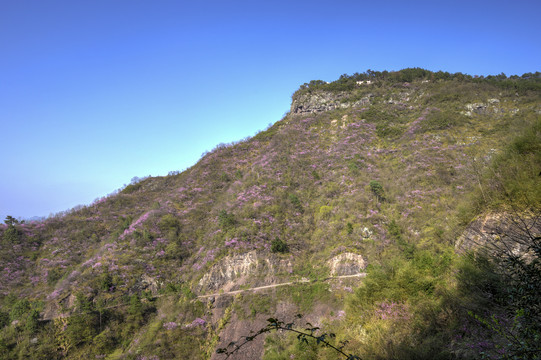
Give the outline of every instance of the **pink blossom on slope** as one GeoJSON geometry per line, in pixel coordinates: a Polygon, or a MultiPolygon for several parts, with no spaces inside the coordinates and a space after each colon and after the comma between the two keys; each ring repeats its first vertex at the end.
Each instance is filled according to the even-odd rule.
{"type": "Polygon", "coordinates": [[[134,222],[129,226],[120,237],[122,239],[126,236],[134,232],[136,228],[137,227],[148,219],[148,217],[155,211],[153,210],[147,212],[141,216],[134,222]]]}
{"type": "Polygon", "coordinates": [[[204,319],[200,318],[195,318],[197,319],[193,320],[191,324],[185,326],[188,328],[192,328],[197,326],[201,326],[202,327],[206,325],[206,321],[204,319]]]}
{"type": "Polygon", "coordinates": [[[166,322],[168,323],[164,323],[163,326],[166,330],[173,330],[179,325],[175,322],[166,322]]]}
{"type": "Polygon", "coordinates": [[[384,320],[386,319],[390,319],[394,320],[399,319],[410,319],[411,315],[406,304],[402,303],[398,303],[385,301],[378,304],[378,307],[375,312],[378,317],[384,320]]]}

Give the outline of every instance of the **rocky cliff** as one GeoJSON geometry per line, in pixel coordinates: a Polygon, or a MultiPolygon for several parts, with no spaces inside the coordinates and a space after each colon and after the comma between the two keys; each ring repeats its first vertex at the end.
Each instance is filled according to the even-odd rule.
{"type": "Polygon", "coordinates": [[[373,96],[372,94],[368,94],[359,99],[352,97],[352,94],[348,92],[341,92],[335,93],[331,92],[317,91],[318,92],[301,94],[293,98],[290,111],[291,114],[310,114],[324,112],[339,109],[343,109],[366,106],[370,104],[370,100],[373,96]]]}

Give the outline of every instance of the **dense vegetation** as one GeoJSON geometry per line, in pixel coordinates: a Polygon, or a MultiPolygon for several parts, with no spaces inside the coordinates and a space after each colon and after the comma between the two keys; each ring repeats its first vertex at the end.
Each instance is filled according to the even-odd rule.
{"type": "MultiPolygon", "coordinates": [[[[210,359],[220,359],[215,349],[265,326],[267,317],[288,318],[300,313],[323,332],[337,334],[330,341],[345,352],[366,359],[539,359],[541,336],[541,237],[541,73],[479,77],[409,68],[397,72],[369,72],[342,77],[330,84],[317,80],[304,85],[293,95],[293,100],[321,93],[339,94],[344,108],[299,115],[289,114],[268,129],[238,143],[218,146],[190,169],[163,177],[136,179],[122,191],[44,221],[24,223],[10,217],[0,227],[0,352],[4,358],[210,359]],[[338,278],[331,261],[345,254],[362,257],[367,264],[365,278],[338,278]],[[225,292],[291,282],[295,284],[229,295],[225,292]],[[349,106],[365,96],[370,104],[349,106]]],[[[295,335],[277,332],[246,345],[239,358],[294,359],[336,359],[333,349],[297,339],[295,335]]]]}
{"type": "Polygon", "coordinates": [[[344,74],[337,80],[330,83],[320,80],[314,80],[301,86],[297,93],[310,92],[319,90],[335,92],[344,91],[350,92],[355,90],[361,82],[369,82],[382,85],[397,84],[401,84],[422,81],[441,81],[464,82],[479,84],[489,84],[493,86],[508,90],[527,91],[539,91],[541,88],[541,72],[530,73],[526,73],[521,76],[513,75],[508,77],[503,73],[498,75],[480,76],[472,76],[467,74],[443,72],[443,71],[434,72],[420,68],[408,68],[398,71],[378,71],[368,70],[363,73],[356,73],[352,75],[344,74]]]}

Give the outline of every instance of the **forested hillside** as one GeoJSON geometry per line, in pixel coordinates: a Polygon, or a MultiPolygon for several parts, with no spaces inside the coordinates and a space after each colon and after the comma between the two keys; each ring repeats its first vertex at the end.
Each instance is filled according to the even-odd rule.
{"type": "Polygon", "coordinates": [[[215,350],[226,347],[231,359],[336,359],[350,354],[365,359],[539,359],[541,336],[541,73],[477,77],[414,68],[393,72],[370,72],[343,76],[335,82],[311,81],[293,93],[291,111],[267,129],[234,144],[220,144],[185,171],[135,181],[117,193],[40,222],[25,222],[9,217],[0,228],[0,353],[4,359],[225,359],[215,350]],[[295,324],[290,327],[300,331],[307,326],[346,355],[286,330],[265,332],[235,350],[243,338],[269,325],[269,318],[295,324]]]}

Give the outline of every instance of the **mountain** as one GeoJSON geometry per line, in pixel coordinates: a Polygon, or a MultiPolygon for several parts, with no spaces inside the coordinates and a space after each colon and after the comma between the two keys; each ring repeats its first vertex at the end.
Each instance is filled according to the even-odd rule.
{"type": "Polygon", "coordinates": [[[335,82],[311,81],[294,92],[289,114],[252,138],[229,144],[220,144],[184,172],[135,181],[114,195],[39,222],[20,223],[12,218],[2,225],[0,255],[0,350],[4,358],[77,359],[223,359],[227,355],[215,352],[234,341],[227,352],[246,341],[246,337],[269,325],[297,321],[289,327],[321,338],[317,341],[297,341],[311,338],[288,331],[265,331],[241,346],[229,358],[248,359],[333,359],[350,354],[372,359],[423,358],[461,359],[478,358],[536,358],[541,331],[539,307],[529,305],[539,300],[539,212],[541,193],[541,75],[474,77],[415,68],[392,72],[369,72],[343,76],[335,82]],[[522,242],[520,251],[510,252],[501,246],[484,253],[502,240],[505,248],[522,242]],[[337,348],[317,346],[328,338],[337,348]],[[478,224],[489,218],[490,230],[478,224]]]}

